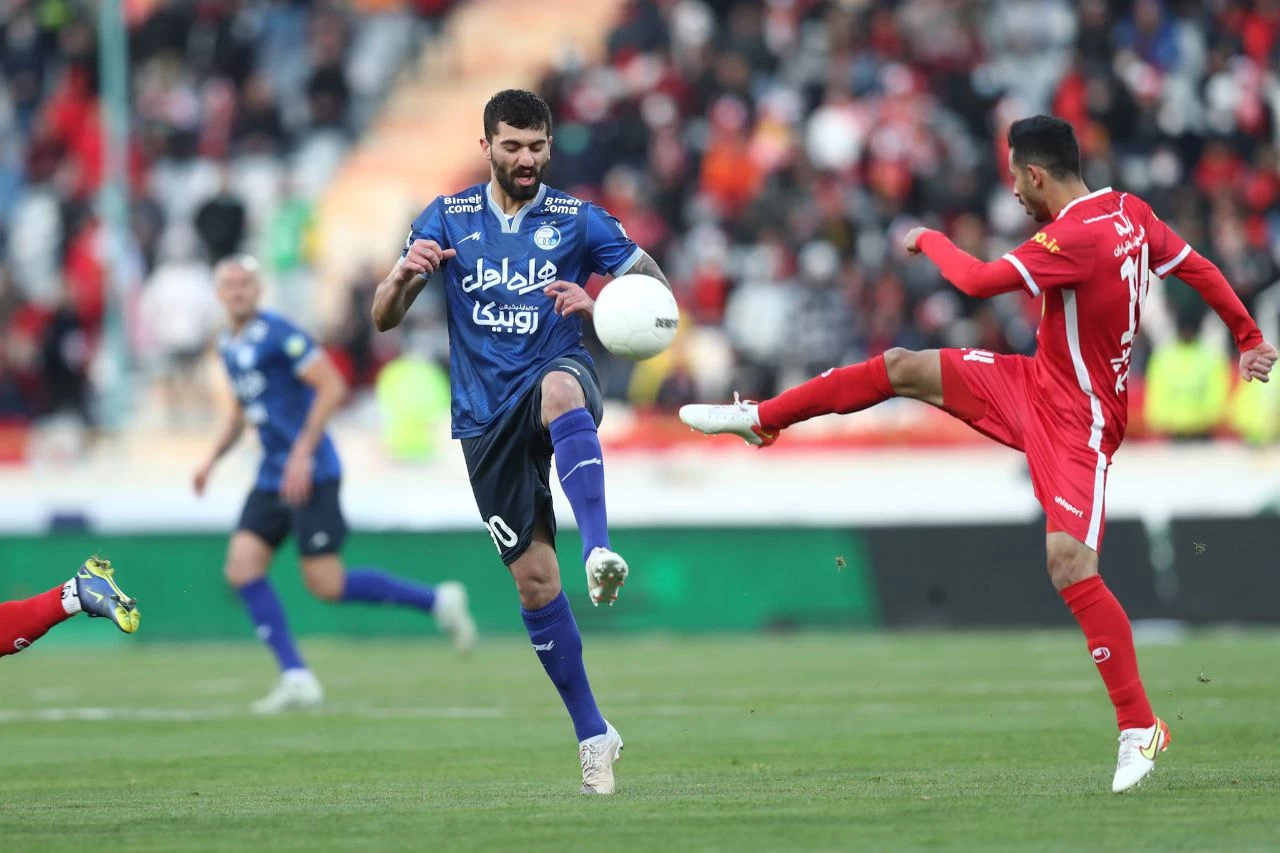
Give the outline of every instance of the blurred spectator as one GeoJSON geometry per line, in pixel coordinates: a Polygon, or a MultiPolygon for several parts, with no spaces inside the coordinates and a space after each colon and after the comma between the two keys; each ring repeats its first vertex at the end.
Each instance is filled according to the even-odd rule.
{"type": "Polygon", "coordinates": [[[1146,423],[1156,432],[1179,439],[1207,439],[1224,420],[1231,379],[1231,365],[1220,346],[1206,341],[1201,335],[1203,312],[1184,309],[1177,318],[1177,337],[1154,349],[1147,366],[1145,409],[1146,423]]]}
{"type": "Polygon", "coordinates": [[[195,216],[195,226],[205,249],[207,262],[214,265],[224,258],[239,251],[246,231],[246,212],[244,204],[232,189],[230,167],[224,164],[220,172],[217,193],[197,209],[195,216]]]}

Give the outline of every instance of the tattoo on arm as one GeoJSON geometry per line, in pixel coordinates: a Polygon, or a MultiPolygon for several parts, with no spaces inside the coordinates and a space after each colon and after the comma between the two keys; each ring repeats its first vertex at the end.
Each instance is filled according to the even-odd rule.
{"type": "Polygon", "coordinates": [[[660,281],[671,291],[672,287],[667,278],[655,260],[646,252],[636,261],[627,272],[627,274],[641,274],[650,276],[660,281]]]}

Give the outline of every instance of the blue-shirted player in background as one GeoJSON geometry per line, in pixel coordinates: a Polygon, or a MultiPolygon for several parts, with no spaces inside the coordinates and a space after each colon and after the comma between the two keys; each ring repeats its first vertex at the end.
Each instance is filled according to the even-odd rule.
{"type": "Polygon", "coordinates": [[[508,90],[496,94],[485,107],[481,151],[490,164],[491,181],[433,201],[414,222],[400,261],[378,288],[373,309],[374,324],[382,331],[397,325],[432,273],[440,268],[447,302],[454,437],[461,439],[475,498],[483,521],[517,585],[525,623],[534,648],[567,707],[579,741],[584,793],[609,794],[614,790],[613,764],[622,748],[621,737],[599,712],[584,669],[581,637],[562,587],[554,546],[555,523],[549,486],[551,458],[582,535],[588,590],[593,603],[613,603],[629,572],[626,562],[610,549],[605,502],[603,458],[597,432],[603,405],[592,362],[582,344],[582,316],[591,317],[595,304],[582,287],[592,274],[644,273],[667,281],[655,262],[629,239],[620,223],[598,207],[541,184],[550,156],[552,121],[547,104],[530,91],[508,90]]]}
{"type": "Polygon", "coordinates": [[[258,476],[229,545],[225,574],[243,601],[259,635],[275,655],[282,674],[275,688],[253,707],[263,713],[317,706],[323,699],[322,687],[296,648],[278,598],[266,575],[276,550],[291,531],[296,537],[306,587],[318,598],[334,602],[366,602],[413,607],[435,615],[438,624],[463,651],[474,643],[475,631],[462,584],[447,582],[432,588],[368,567],[345,570],[340,554],[348,529],[339,504],[341,464],[325,425],[346,394],[346,385],[327,355],[303,331],[279,315],[258,309],[261,292],[258,264],[250,257],[224,259],[214,270],[218,297],[226,310],[230,327],[220,338],[219,350],[235,390],[236,405],[209,458],[198,470],[193,481],[197,494],[202,494],[215,463],[237,442],[247,422],[256,425],[264,453],[258,476]]]}

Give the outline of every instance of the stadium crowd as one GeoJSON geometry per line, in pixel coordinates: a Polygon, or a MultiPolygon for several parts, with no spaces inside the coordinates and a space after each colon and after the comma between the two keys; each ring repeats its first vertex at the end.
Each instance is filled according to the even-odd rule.
{"type": "MultiPolygon", "coordinates": [[[[603,363],[609,393],[670,407],[705,394],[762,397],[823,369],[895,346],[977,346],[1000,352],[1030,352],[1040,306],[1016,293],[982,303],[950,290],[927,262],[908,262],[899,249],[901,234],[919,221],[945,229],[964,249],[990,259],[1028,236],[1030,224],[1008,190],[1002,130],[1014,117],[1047,110],[1072,120],[1082,141],[1086,182],[1140,192],[1186,238],[1219,264],[1250,308],[1280,274],[1280,165],[1276,119],[1280,103],[1280,1],[860,0],[628,0],[599,65],[568,53],[540,84],[557,120],[549,183],[602,202],[667,269],[694,331],[640,392],[626,364],[603,363]]],[[[156,364],[180,392],[193,362],[211,341],[209,265],[230,251],[251,250],[263,257],[282,305],[309,323],[307,235],[312,201],[374,109],[397,65],[418,43],[413,21],[444,13],[450,3],[422,0],[411,10],[376,0],[345,4],[253,0],[153,0],[126,4],[132,57],[133,143],[129,158],[135,263],[142,281],[132,343],[142,364],[156,364]]],[[[6,257],[0,276],[0,417],[30,417],[65,407],[88,416],[85,371],[101,334],[103,278],[100,229],[91,201],[102,179],[94,24],[75,0],[10,0],[0,24],[0,236],[6,257]]],[[[374,271],[352,285],[352,311],[324,334],[353,380],[371,381],[378,363],[365,309],[374,271]]],[[[1165,288],[1167,347],[1190,340],[1205,311],[1188,288],[1165,288]]],[[[1206,351],[1228,371],[1228,352],[1215,343],[1206,351]]]]}

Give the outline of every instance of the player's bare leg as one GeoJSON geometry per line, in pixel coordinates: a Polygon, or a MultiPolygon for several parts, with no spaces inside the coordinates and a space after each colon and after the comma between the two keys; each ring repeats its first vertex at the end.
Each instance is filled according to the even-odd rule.
{"type": "Polygon", "coordinates": [[[601,716],[590,687],[583,661],[581,637],[562,587],[551,535],[545,522],[539,518],[530,547],[509,566],[520,597],[523,618],[533,647],[571,716],[579,743],[579,755],[582,772],[582,794],[613,794],[615,787],[613,764],[620,756],[623,746],[620,734],[601,716]]]}
{"type": "Polygon", "coordinates": [[[224,572],[229,584],[236,590],[255,626],[256,634],[272,652],[280,669],[280,677],[276,685],[267,696],[253,703],[253,711],[260,713],[278,713],[286,710],[313,708],[323,702],[323,689],[300,655],[288,627],[283,608],[266,575],[274,554],[274,548],[256,534],[242,530],[231,535],[224,572]]]}
{"type": "Polygon", "coordinates": [[[1119,793],[1134,787],[1153,770],[1156,757],[1169,746],[1170,738],[1168,726],[1154,715],[1140,679],[1131,627],[1127,616],[1098,573],[1098,556],[1095,551],[1063,532],[1050,532],[1047,537],[1047,563],[1051,581],[1072,611],[1085,634],[1091,657],[1097,666],[1116,711],[1120,731],[1118,760],[1112,790],[1119,793]]]}
{"type": "Polygon", "coordinates": [[[565,370],[553,370],[541,380],[541,421],[548,430],[554,450],[557,476],[571,506],[582,536],[584,561],[589,595],[594,605],[603,603],[613,604],[629,573],[627,562],[610,548],[605,497],[603,456],[593,416],[588,408],[580,380],[565,370]]]}
{"type": "Polygon", "coordinates": [[[936,350],[914,351],[893,347],[883,354],[854,365],[830,369],[819,376],[759,404],[739,400],[727,405],[686,405],[679,410],[682,421],[694,429],[707,434],[733,433],[756,447],[772,445],[786,427],[826,414],[848,414],[864,410],[893,397],[909,397],[940,407],[943,402],[943,385],[940,353],[936,350]]]}
{"type": "Polygon", "coordinates": [[[431,587],[393,575],[375,567],[361,567],[347,570],[341,557],[337,552],[305,556],[300,560],[304,582],[309,592],[318,599],[334,603],[359,602],[411,606],[432,614],[441,630],[447,634],[457,649],[464,652],[473,649],[476,639],[476,626],[469,612],[465,587],[457,582],[447,581],[431,587]]]}

